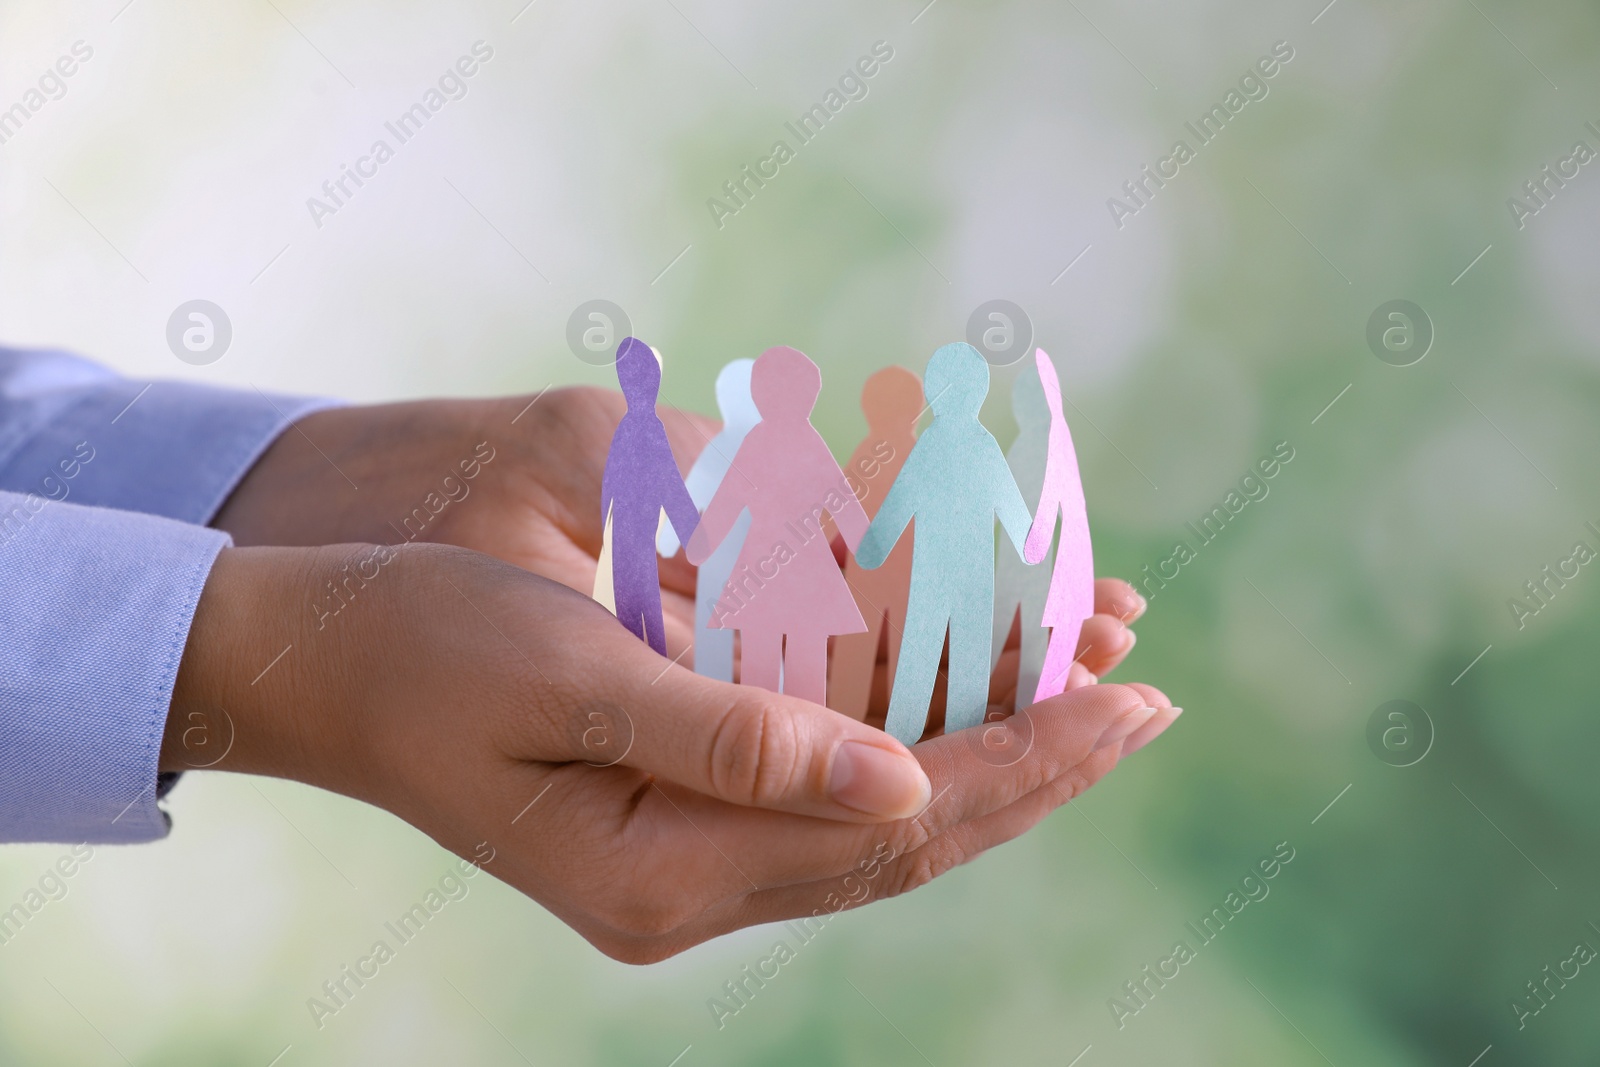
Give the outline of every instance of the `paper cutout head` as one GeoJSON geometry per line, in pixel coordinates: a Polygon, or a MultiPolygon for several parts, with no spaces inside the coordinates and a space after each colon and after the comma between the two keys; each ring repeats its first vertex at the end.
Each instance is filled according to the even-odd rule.
{"type": "Polygon", "coordinates": [[[1036,435],[1041,437],[1047,433],[1050,425],[1052,412],[1059,418],[1061,413],[1059,388],[1055,389],[1053,398],[1041,382],[1041,373],[1032,373],[1033,368],[1024,365],[1015,378],[1012,390],[1012,413],[1019,432],[1019,437],[1036,435]]]}
{"type": "Polygon", "coordinates": [[[1035,360],[1049,413],[1057,420],[1064,420],[1062,392],[1056,368],[1047,353],[1041,348],[1035,350],[1035,360]]]}
{"type": "Polygon", "coordinates": [[[940,347],[931,357],[924,376],[924,393],[936,416],[951,415],[976,419],[989,390],[989,365],[973,346],[964,341],[940,347]]]}
{"type": "Polygon", "coordinates": [[[869,436],[884,438],[900,438],[916,421],[924,407],[922,384],[914,373],[903,367],[893,365],[882,369],[868,377],[862,389],[861,406],[869,426],[869,436]]]}
{"type": "Polygon", "coordinates": [[[715,384],[715,394],[718,408],[726,426],[732,425],[752,426],[760,417],[751,402],[751,384],[754,361],[750,359],[735,359],[726,364],[718,374],[715,384]]]}
{"type": "Polygon", "coordinates": [[[821,384],[820,369],[803,353],[788,346],[778,346],[766,350],[753,364],[751,382],[751,395],[764,421],[779,422],[808,419],[820,393],[821,384]]]}
{"type": "Polygon", "coordinates": [[[650,346],[636,338],[627,337],[619,347],[616,368],[620,387],[631,409],[654,409],[658,397],[661,380],[661,364],[659,358],[650,346]]]}

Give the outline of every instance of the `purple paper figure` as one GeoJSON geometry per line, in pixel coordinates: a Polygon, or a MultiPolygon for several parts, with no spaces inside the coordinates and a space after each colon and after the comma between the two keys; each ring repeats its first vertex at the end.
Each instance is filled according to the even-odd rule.
{"type": "Polygon", "coordinates": [[[655,411],[662,369],[655,352],[640,340],[628,336],[619,347],[615,370],[628,407],[612,438],[603,476],[601,507],[602,529],[609,516],[612,526],[613,586],[618,620],[662,656],[666,654],[655,539],[663,508],[680,539],[689,540],[698,525],[699,515],[679,473],[663,424],[655,411]]]}
{"type": "Polygon", "coordinates": [[[1060,517],[1061,531],[1041,624],[1052,627],[1034,702],[1063,693],[1069,668],[1074,660],[1082,623],[1093,615],[1094,583],[1092,551],[1085,499],[1074,445],[1062,409],[1062,395],[1056,370],[1047,354],[1039,348],[1034,356],[1051,415],[1042,495],[1024,547],[1024,559],[1035,564],[1047,555],[1060,517]]]}
{"type": "Polygon", "coordinates": [[[752,519],[740,553],[712,616],[711,627],[741,631],[741,682],[825,704],[828,636],[867,629],[829,544],[822,516],[830,516],[853,551],[868,526],[868,519],[828,447],[809,420],[822,385],[817,365],[795,348],[774,347],[761,354],[752,368],[751,394],[762,419],[746,435],[687,547],[688,560],[697,565],[708,557],[747,509],[752,519]]]}

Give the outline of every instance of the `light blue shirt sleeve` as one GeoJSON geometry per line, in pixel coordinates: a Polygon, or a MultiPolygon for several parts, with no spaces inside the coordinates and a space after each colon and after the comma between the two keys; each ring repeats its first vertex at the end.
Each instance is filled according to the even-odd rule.
{"type": "Polygon", "coordinates": [[[59,353],[0,349],[0,841],[141,842],[166,836],[169,821],[157,802],[172,776],[157,776],[157,762],[174,683],[201,590],[227,535],[204,527],[257,458],[294,419],[331,403],[182,384],[129,382],[88,361],[59,353]]]}
{"type": "Polygon", "coordinates": [[[0,490],[36,494],[74,503],[143,512],[201,525],[210,522],[244,474],[293,420],[336,402],[165,381],[143,383],[121,378],[100,365],[64,353],[0,348],[0,490]],[[95,455],[69,479],[61,475],[81,443],[95,455]]]}

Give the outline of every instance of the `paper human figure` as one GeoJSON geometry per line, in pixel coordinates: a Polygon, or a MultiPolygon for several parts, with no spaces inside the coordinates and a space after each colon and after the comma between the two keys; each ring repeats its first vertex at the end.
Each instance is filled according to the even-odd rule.
{"type": "MultiPolygon", "coordinates": [[[[865,719],[880,642],[886,644],[888,677],[894,678],[904,621],[911,570],[911,547],[906,536],[891,551],[885,563],[875,570],[864,570],[855,558],[848,558],[844,574],[868,629],[862,633],[840,635],[835,639],[829,681],[829,706],[858,720],[865,719]]],[[[875,515],[915,444],[915,424],[923,409],[922,385],[915,374],[903,367],[891,366],[871,374],[864,386],[860,402],[868,424],[868,433],[858,445],[845,469],[869,519],[875,515]]]]}
{"type": "Polygon", "coordinates": [[[1028,530],[1029,512],[996,441],[978,419],[989,385],[989,366],[970,344],[958,343],[940,347],[928,362],[923,389],[935,417],[920,437],[860,544],[856,559],[869,570],[881,565],[911,520],[916,522],[907,613],[885,730],[904,743],[914,744],[924,731],[946,629],[950,636],[945,728],[948,733],[981,723],[987,707],[994,585],[995,521],[997,517],[1020,556],[1028,530]]]}
{"type": "MultiPolygon", "coordinates": [[[[1046,567],[1032,566],[1014,554],[1003,549],[997,555],[991,655],[991,672],[997,664],[1014,623],[1019,626],[1020,643],[1014,711],[1033,703],[1050,633],[1042,622],[1050,579],[1050,555],[1045,556],[1046,567]]],[[[1045,475],[1051,417],[1038,371],[1031,363],[1020,368],[1012,388],[1012,410],[1019,431],[1006,456],[1007,464],[1026,502],[1040,501],[1045,475]]]]}
{"type": "MultiPolygon", "coordinates": [[[[715,392],[723,427],[708,443],[687,474],[685,484],[696,508],[705,509],[722,481],[729,475],[731,461],[746,435],[760,418],[751,396],[752,359],[735,359],[724,366],[716,379],[715,392]]],[[[750,525],[749,512],[740,515],[725,540],[698,568],[692,665],[697,674],[731,683],[734,679],[734,636],[731,630],[710,628],[711,614],[731,572],[750,525]]],[[[663,556],[673,556],[681,543],[670,523],[662,524],[657,536],[657,551],[663,556]]]]}
{"type": "Polygon", "coordinates": [[[663,425],[654,408],[660,388],[661,364],[653,349],[631,336],[620,344],[615,368],[628,407],[613,436],[604,469],[601,498],[601,522],[611,526],[612,588],[618,620],[662,655],[666,652],[655,541],[662,510],[682,538],[690,538],[698,523],[699,515],[678,471],[663,425]]]}
{"type": "Polygon", "coordinates": [[[710,626],[741,631],[741,682],[825,704],[828,636],[863,631],[865,626],[829,544],[823,516],[830,516],[853,550],[869,523],[845,476],[809,419],[821,387],[818,366],[796,349],[779,347],[764,351],[752,368],[751,390],[762,419],[748,433],[731,462],[735,473],[723,479],[688,545],[688,560],[699,565],[728,536],[740,514],[748,509],[752,524],[713,615],[710,626]]]}
{"type": "Polygon", "coordinates": [[[1034,698],[1035,702],[1063,692],[1068,670],[1074,660],[1082,623],[1093,615],[1093,561],[1085,498],[1073,442],[1062,409],[1062,396],[1056,370],[1047,354],[1040,348],[1034,355],[1049,412],[1048,451],[1040,500],[1025,546],[1025,558],[1033,564],[1045,558],[1060,517],[1061,530],[1042,619],[1051,629],[1048,646],[1034,698]]]}

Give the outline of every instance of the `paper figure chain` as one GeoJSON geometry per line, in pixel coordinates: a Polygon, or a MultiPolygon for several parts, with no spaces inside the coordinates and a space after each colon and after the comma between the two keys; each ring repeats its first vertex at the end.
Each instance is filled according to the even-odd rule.
{"type": "Polygon", "coordinates": [[[1092,552],[1083,490],[1055,366],[1041,348],[1012,389],[1019,436],[1005,455],[978,417],[989,388],[989,365],[970,344],[948,344],[932,354],[922,384],[905,368],[890,367],[869,377],[861,396],[869,431],[842,470],[809,420],[822,386],[817,365],[793,347],[770,348],[755,361],[735,360],[720,372],[715,389],[724,424],[681,479],[655,406],[661,379],[660,354],[634,337],[619,346],[616,373],[629,406],[613,437],[602,482],[601,517],[605,532],[594,594],[633,632],[665,656],[657,555],[671,556],[682,543],[698,570],[692,667],[710,678],[734,680],[734,632],[740,635],[739,681],[810,700],[864,719],[880,648],[886,653],[890,692],[886,731],[910,745],[923,735],[948,634],[945,731],[967,728],[984,720],[991,674],[1013,627],[1021,631],[1016,708],[1063,692],[1083,623],[1093,612],[1092,552]],[[1015,551],[995,553],[997,520],[1015,551]],[[835,530],[849,553],[842,570],[835,556],[835,530]],[[933,419],[919,436],[914,426],[929,409],[933,419]],[[835,638],[830,677],[828,637],[835,638]]]}

